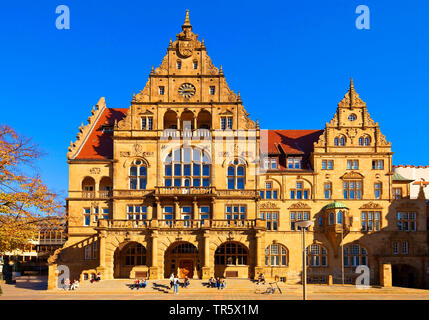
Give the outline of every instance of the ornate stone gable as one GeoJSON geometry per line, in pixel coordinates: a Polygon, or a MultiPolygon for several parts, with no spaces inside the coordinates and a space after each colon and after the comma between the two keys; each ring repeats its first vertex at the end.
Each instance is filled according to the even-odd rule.
{"type": "Polygon", "coordinates": [[[373,202],[370,202],[366,203],[359,208],[361,209],[382,209],[383,207],[379,204],[373,202]]]}
{"type": "Polygon", "coordinates": [[[311,207],[307,204],[303,202],[297,202],[299,203],[295,203],[291,205],[288,209],[311,209],[311,207]]]}
{"type": "Polygon", "coordinates": [[[341,179],[362,179],[365,177],[360,173],[355,171],[351,171],[346,173],[342,176],[341,175],[341,179]]]}
{"type": "Polygon", "coordinates": [[[350,86],[344,97],[339,103],[335,114],[330,122],[326,124],[324,133],[320,136],[318,141],[313,145],[316,147],[334,147],[334,140],[337,136],[339,139],[342,135],[346,140],[346,146],[354,145],[355,146],[359,145],[359,138],[369,137],[371,142],[369,146],[390,147],[391,143],[386,141],[385,136],[380,132],[379,124],[372,119],[367,109],[366,103],[360,98],[354,87],[353,80],[351,80],[350,86]]]}

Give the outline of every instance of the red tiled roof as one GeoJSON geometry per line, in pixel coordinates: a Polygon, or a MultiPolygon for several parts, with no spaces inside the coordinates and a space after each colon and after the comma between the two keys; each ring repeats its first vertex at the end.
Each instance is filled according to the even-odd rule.
{"type": "Polygon", "coordinates": [[[113,149],[112,132],[103,132],[102,127],[106,125],[114,125],[115,120],[119,121],[123,119],[128,111],[128,108],[106,108],[100,116],[84,145],[75,159],[94,159],[98,160],[111,159],[113,158],[113,149]]]}
{"type": "MultiPolygon", "coordinates": [[[[261,130],[261,152],[276,155],[303,155],[303,169],[309,168],[307,166],[308,158],[313,149],[313,144],[318,141],[319,136],[323,133],[323,130],[261,130]]],[[[282,165],[282,161],[280,161],[280,169],[285,169],[282,165]]]]}

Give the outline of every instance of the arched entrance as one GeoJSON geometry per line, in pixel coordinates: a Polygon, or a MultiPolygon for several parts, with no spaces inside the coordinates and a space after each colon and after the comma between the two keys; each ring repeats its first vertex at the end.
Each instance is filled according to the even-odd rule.
{"type": "Polygon", "coordinates": [[[130,278],[130,274],[132,269],[137,266],[146,266],[147,262],[146,253],[146,248],[138,242],[129,242],[119,247],[115,250],[114,257],[114,278],[130,278]]]}
{"type": "Polygon", "coordinates": [[[217,247],[214,258],[215,264],[215,277],[224,277],[249,278],[249,251],[247,247],[240,242],[232,241],[227,242],[223,243],[217,247]]]}
{"type": "Polygon", "coordinates": [[[167,279],[172,273],[177,274],[179,278],[183,278],[186,276],[190,278],[194,277],[194,272],[199,268],[199,264],[198,249],[192,244],[188,242],[178,242],[171,244],[165,253],[164,264],[164,275],[167,279]]]}
{"type": "Polygon", "coordinates": [[[395,286],[412,288],[416,288],[417,286],[417,272],[415,268],[409,265],[405,264],[395,264],[393,265],[392,266],[392,285],[395,286]]]}

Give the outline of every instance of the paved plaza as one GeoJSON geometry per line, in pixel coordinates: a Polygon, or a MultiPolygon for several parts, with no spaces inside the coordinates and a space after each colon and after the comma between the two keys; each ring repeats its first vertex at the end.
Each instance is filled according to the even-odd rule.
{"type": "MultiPolygon", "coordinates": [[[[102,300],[106,299],[121,300],[132,300],[136,299],[151,300],[271,300],[302,300],[302,287],[298,285],[291,285],[279,284],[282,294],[277,291],[273,294],[265,293],[265,286],[257,286],[251,281],[247,279],[228,279],[226,289],[206,288],[206,281],[198,280],[193,280],[189,288],[179,288],[179,294],[173,294],[173,290],[169,289],[169,280],[149,280],[147,289],[133,290],[129,289],[132,279],[108,280],[92,284],[88,282],[82,283],[79,289],[75,291],[65,291],[61,289],[47,290],[47,277],[20,277],[15,284],[1,284],[3,293],[0,297],[0,300],[75,300],[102,300]]],[[[388,288],[372,287],[368,289],[359,289],[351,285],[308,285],[308,300],[315,300],[429,300],[429,290],[403,288],[397,287],[388,288]]]]}

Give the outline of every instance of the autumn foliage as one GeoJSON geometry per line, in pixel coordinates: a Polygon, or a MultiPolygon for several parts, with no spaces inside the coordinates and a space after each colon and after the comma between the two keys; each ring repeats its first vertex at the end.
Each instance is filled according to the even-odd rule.
{"type": "Polygon", "coordinates": [[[31,139],[19,136],[13,129],[5,125],[0,125],[0,253],[20,248],[30,240],[35,237],[40,223],[47,220],[59,221],[57,219],[62,217],[62,207],[57,199],[57,195],[49,190],[37,173],[37,169],[35,166],[35,160],[39,159],[42,155],[38,147],[31,142],[31,139]]]}

